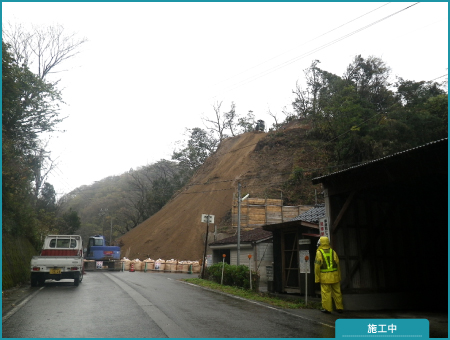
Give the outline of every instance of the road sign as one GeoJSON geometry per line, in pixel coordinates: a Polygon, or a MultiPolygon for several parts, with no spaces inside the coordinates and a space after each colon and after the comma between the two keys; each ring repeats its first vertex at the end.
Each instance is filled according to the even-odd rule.
{"type": "Polygon", "coordinates": [[[214,217],[215,217],[214,215],[202,214],[201,221],[201,222],[206,223],[214,223],[214,217]]]}
{"type": "Polygon", "coordinates": [[[305,260],[305,259],[307,256],[309,260],[309,251],[307,250],[301,250],[299,251],[300,269],[300,273],[310,273],[310,262],[305,260]]]}

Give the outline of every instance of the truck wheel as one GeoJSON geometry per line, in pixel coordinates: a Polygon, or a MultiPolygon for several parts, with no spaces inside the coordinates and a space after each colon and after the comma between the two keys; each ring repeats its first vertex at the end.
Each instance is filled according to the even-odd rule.
{"type": "Polygon", "coordinates": [[[78,286],[80,281],[80,279],[79,278],[75,278],[74,281],[74,286],[78,286]]]}

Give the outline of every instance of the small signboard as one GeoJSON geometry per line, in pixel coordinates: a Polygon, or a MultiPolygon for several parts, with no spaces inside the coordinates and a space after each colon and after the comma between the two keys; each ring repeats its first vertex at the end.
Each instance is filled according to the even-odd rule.
{"type": "Polygon", "coordinates": [[[103,267],[103,261],[96,261],[96,269],[102,269],[103,267]]]}
{"type": "Polygon", "coordinates": [[[307,250],[301,250],[299,251],[300,269],[300,273],[310,273],[310,260],[309,251],[307,250]],[[305,260],[306,255],[308,257],[308,261],[305,260]]]}
{"type": "Polygon", "coordinates": [[[328,218],[322,218],[320,219],[319,220],[319,224],[320,236],[325,236],[329,238],[331,242],[330,235],[330,234],[328,222],[328,218]]]}
{"type": "Polygon", "coordinates": [[[214,217],[215,217],[214,215],[202,214],[201,221],[203,223],[214,223],[214,217]]]}
{"type": "Polygon", "coordinates": [[[311,244],[311,240],[309,239],[299,239],[299,245],[302,245],[311,244]]]}
{"type": "Polygon", "coordinates": [[[273,281],[273,267],[271,266],[266,266],[266,273],[267,281],[273,281]]]}
{"type": "Polygon", "coordinates": [[[212,266],[213,262],[212,257],[212,255],[207,255],[206,258],[207,262],[206,263],[207,267],[208,267],[212,266]]]}

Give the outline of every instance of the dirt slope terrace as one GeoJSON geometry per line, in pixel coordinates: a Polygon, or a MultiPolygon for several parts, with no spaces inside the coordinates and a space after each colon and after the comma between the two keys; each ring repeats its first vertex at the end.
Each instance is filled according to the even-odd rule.
{"type": "MultiPolygon", "coordinates": [[[[266,133],[260,132],[250,132],[224,140],[214,154],[210,156],[193,177],[187,186],[176,195],[157,213],[120,238],[123,243],[121,255],[133,259],[139,258],[143,260],[149,257],[155,259],[200,260],[204,249],[204,239],[206,232],[206,224],[201,222],[201,214],[215,215],[215,223],[222,232],[236,233],[229,227],[231,223],[229,219],[233,198],[237,191],[238,181],[242,187],[242,195],[249,193],[251,197],[281,198],[279,188],[289,175],[295,158],[294,154],[302,150],[298,143],[302,142],[305,131],[303,127],[294,126],[279,132],[266,133]],[[291,141],[297,139],[297,145],[291,141]]],[[[210,233],[214,228],[210,226],[210,233]]]]}

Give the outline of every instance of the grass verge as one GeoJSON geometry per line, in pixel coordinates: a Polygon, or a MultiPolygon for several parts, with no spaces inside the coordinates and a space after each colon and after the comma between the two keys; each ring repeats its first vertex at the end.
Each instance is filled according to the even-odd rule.
{"type": "Polygon", "coordinates": [[[191,278],[187,279],[183,279],[182,281],[219,291],[236,296],[238,296],[246,299],[260,302],[272,305],[278,307],[288,309],[321,309],[321,304],[315,301],[310,301],[306,306],[303,299],[291,299],[287,300],[283,299],[277,297],[269,296],[269,294],[257,292],[246,290],[242,288],[223,285],[210,281],[198,278],[191,278]]]}

